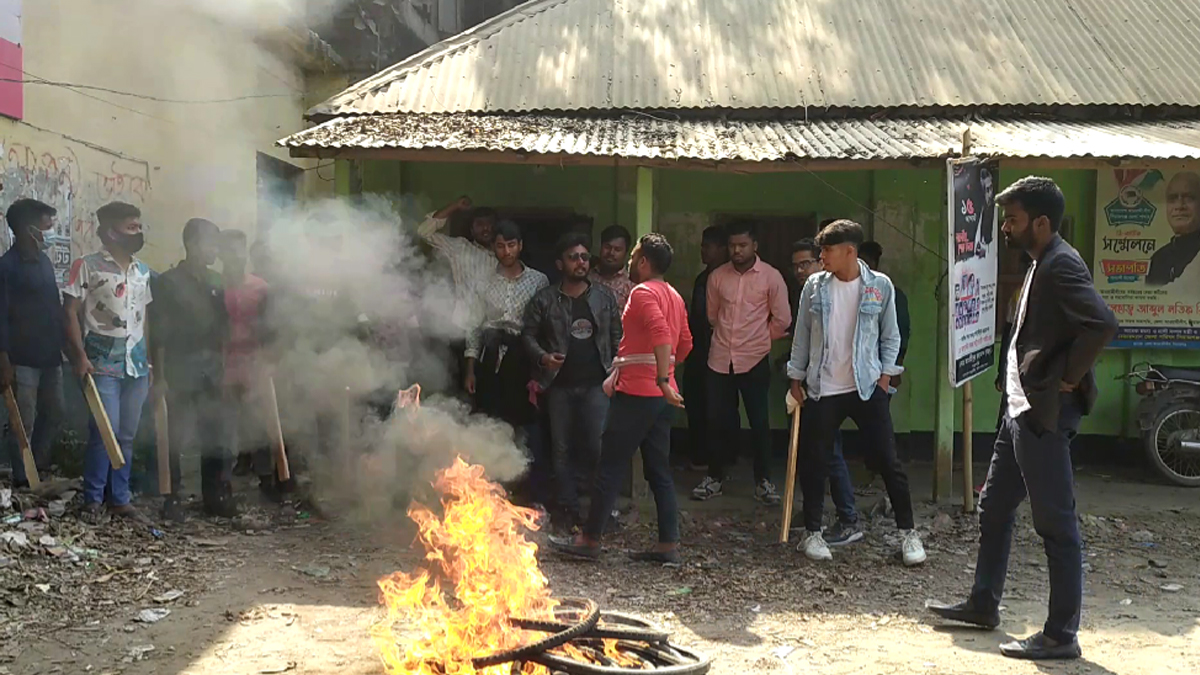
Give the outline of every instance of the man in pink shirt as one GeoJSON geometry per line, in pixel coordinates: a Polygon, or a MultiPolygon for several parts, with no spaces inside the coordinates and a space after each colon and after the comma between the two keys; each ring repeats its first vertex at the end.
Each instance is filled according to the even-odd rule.
{"type": "Polygon", "coordinates": [[[600,540],[635,452],[641,448],[645,475],[657,504],[658,543],[652,550],[631,554],[633,560],[660,563],[680,562],[678,512],[669,458],[671,422],[676,408],[684,407],[674,377],[676,362],[682,362],[692,349],[692,337],[688,327],[686,305],[677,291],[662,279],[672,260],[673,248],[662,234],[651,233],[642,237],[631,256],[630,277],[637,284],[632,290],[622,318],[623,330],[613,373],[605,383],[605,390],[612,398],[602,433],[600,467],[583,533],[573,538],[551,538],[551,546],[562,554],[596,561],[600,555],[600,540]]]}
{"type": "Polygon", "coordinates": [[[768,505],[778,505],[781,500],[770,478],[769,386],[771,341],[785,337],[791,322],[788,290],[782,275],[758,256],[755,223],[743,220],[727,228],[730,261],[712,272],[707,283],[707,313],[714,330],[708,361],[709,418],[712,428],[708,476],[691,492],[694,499],[704,501],[722,494],[726,466],[737,456],[737,433],[740,428],[738,398],[740,394],[750,424],[754,462],[755,498],[768,505]]]}

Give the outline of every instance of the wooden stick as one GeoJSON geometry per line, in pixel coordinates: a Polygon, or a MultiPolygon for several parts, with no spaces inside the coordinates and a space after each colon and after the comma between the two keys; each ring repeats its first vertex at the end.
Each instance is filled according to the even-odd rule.
{"type": "Polygon", "coordinates": [[[93,418],[98,428],[113,469],[118,470],[124,467],[126,462],[105,409],[99,395],[93,376],[89,373],[84,376],[82,383],[83,391],[93,418]]]}
{"type": "Polygon", "coordinates": [[[779,543],[787,543],[789,539],[789,534],[792,517],[799,438],[802,403],[793,410],[787,467],[784,486],[783,515],[779,543]]]}
{"type": "Polygon", "coordinates": [[[37,489],[40,485],[40,480],[28,437],[20,413],[19,407],[11,386],[4,390],[5,401],[8,409],[9,423],[12,433],[16,434],[27,481],[31,489],[37,489]]]}
{"type": "Polygon", "coordinates": [[[159,491],[160,495],[170,495],[172,491],[170,459],[169,424],[167,403],[164,396],[158,396],[155,402],[154,411],[159,491]]]}
{"type": "Polygon", "coordinates": [[[271,436],[272,453],[279,481],[289,481],[291,476],[281,424],[275,385],[272,377],[267,377],[265,386],[267,398],[268,431],[271,436]]]}
{"type": "Polygon", "coordinates": [[[972,382],[968,381],[962,386],[963,406],[963,507],[964,513],[973,513],[975,509],[975,501],[973,479],[973,393],[972,382]]]}

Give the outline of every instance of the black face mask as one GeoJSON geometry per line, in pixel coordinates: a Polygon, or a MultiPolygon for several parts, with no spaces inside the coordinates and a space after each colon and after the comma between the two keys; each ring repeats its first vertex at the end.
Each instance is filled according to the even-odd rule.
{"type": "Polygon", "coordinates": [[[129,234],[109,232],[107,236],[109,243],[117,246],[128,253],[133,254],[139,252],[144,247],[144,233],[129,234]]]}

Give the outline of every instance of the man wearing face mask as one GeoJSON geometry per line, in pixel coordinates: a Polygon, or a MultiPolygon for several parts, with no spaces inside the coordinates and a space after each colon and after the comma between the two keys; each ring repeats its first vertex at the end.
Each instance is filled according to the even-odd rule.
{"type": "MultiPolygon", "coordinates": [[[[13,235],[13,245],[0,259],[0,390],[13,389],[38,471],[45,471],[49,465],[49,452],[61,424],[63,405],[61,361],[64,341],[62,304],[52,263],[47,254],[51,244],[46,235],[53,231],[56,209],[35,199],[19,199],[9,207],[5,217],[13,235]]],[[[29,483],[15,434],[10,431],[8,441],[15,488],[27,487],[29,483]]]]}
{"type": "Polygon", "coordinates": [[[97,210],[97,234],[104,248],[73,262],[64,291],[64,310],[68,352],[76,378],[92,375],[103,406],[126,461],[123,467],[114,471],[94,419],[91,423],[83,474],[84,520],[95,524],[103,519],[106,491],[109,513],[141,522],[147,521],[131,504],[130,481],[134,441],[150,386],[151,372],[146,328],[147,308],[151,304],[150,268],[134,256],[144,245],[140,209],[130,204],[115,201],[97,210]]]}
{"type": "Polygon", "coordinates": [[[223,348],[229,324],[221,278],[210,268],[216,261],[220,248],[220,229],[208,220],[193,218],[183,228],[184,260],[157,278],[152,285],[153,295],[159,300],[150,308],[151,332],[155,337],[153,356],[156,377],[153,397],[166,396],[169,415],[169,426],[172,493],[164,503],[163,516],[178,522],[183,520],[180,458],[184,452],[200,454],[201,488],[205,513],[232,518],[237,512],[232,500],[228,447],[221,434],[225,427],[222,408],[223,348]]]}

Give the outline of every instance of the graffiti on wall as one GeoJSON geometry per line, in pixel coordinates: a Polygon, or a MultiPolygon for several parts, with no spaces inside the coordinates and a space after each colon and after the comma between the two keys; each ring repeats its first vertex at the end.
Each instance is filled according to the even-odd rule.
{"type": "MultiPolygon", "coordinates": [[[[9,139],[0,139],[0,210],[19,198],[35,198],[57,209],[56,228],[51,238],[52,246],[50,254],[62,286],[73,259],[97,249],[95,210],[110,201],[125,201],[141,207],[145,205],[151,189],[147,164],[122,158],[81,144],[47,143],[42,146],[9,139]]],[[[0,249],[7,250],[11,244],[11,231],[4,226],[0,231],[0,249]]]]}

